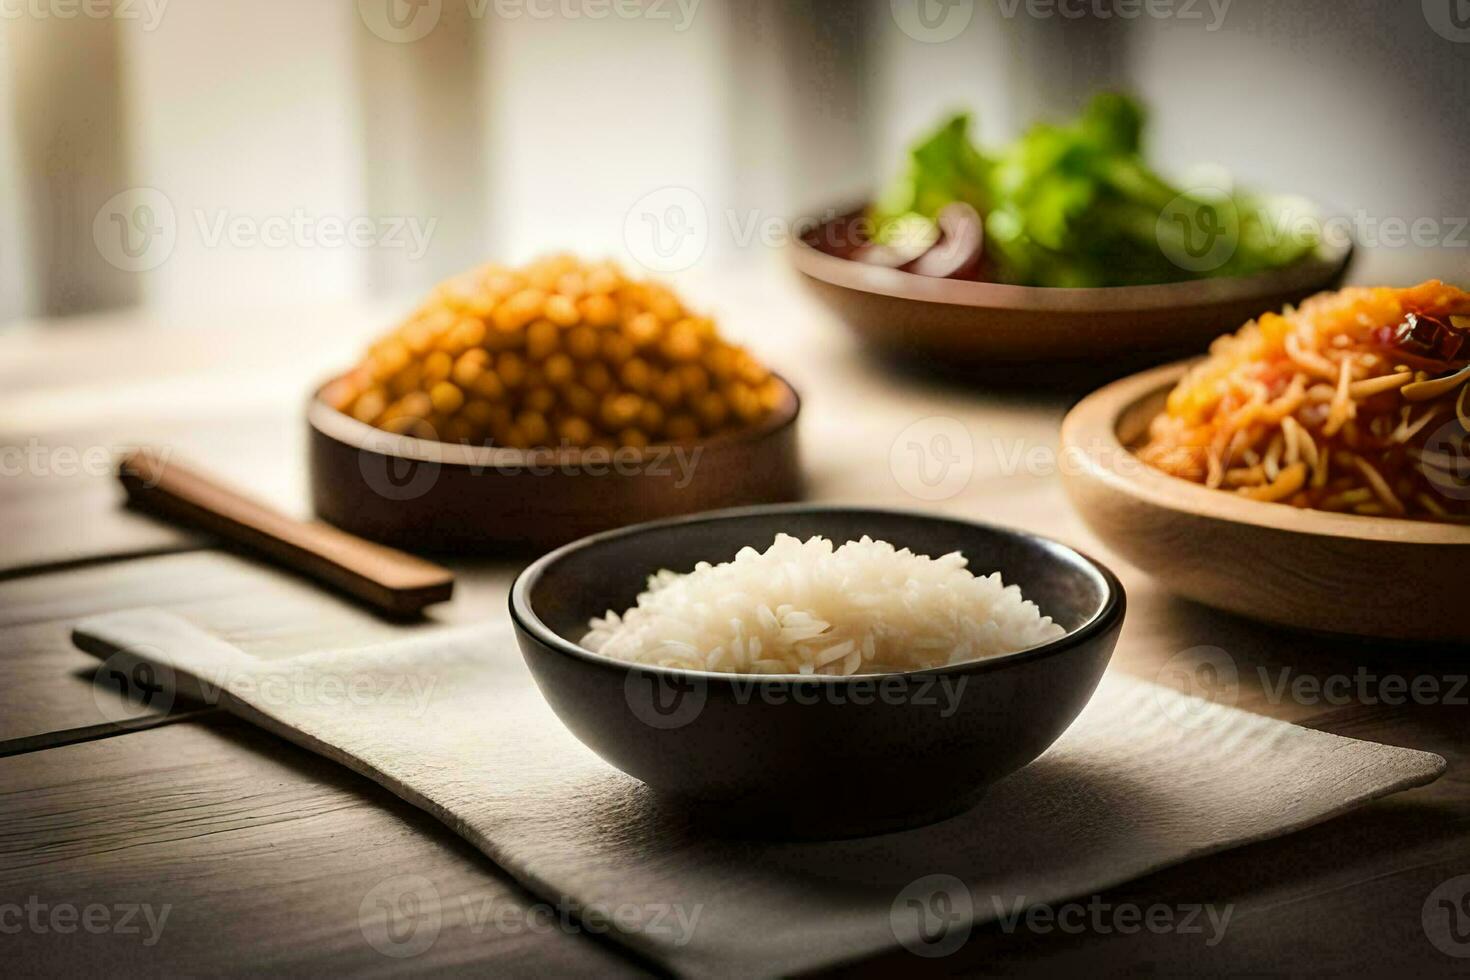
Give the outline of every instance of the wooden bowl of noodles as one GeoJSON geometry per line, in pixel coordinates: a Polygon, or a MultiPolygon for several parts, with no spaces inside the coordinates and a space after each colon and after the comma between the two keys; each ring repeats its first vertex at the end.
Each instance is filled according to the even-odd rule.
{"type": "Polygon", "coordinates": [[[1062,449],[1079,464],[1065,469],[1068,493],[1091,528],[1111,549],[1180,595],[1251,618],[1316,631],[1412,641],[1459,642],[1470,640],[1470,621],[1464,617],[1464,570],[1470,557],[1470,419],[1467,415],[1470,340],[1420,329],[1419,340],[1442,346],[1405,352],[1400,323],[1375,323],[1412,314],[1458,331],[1464,319],[1427,306],[1465,302],[1470,312],[1470,295],[1433,282],[1410,290],[1352,290],[1322,296],[1283,317],[1262,317],[1201,361],[1169,365],[1116,381],[1079,402],[1062,424],[1062,449]],[[1311,365],[1316,354],[1338,366],[1340,384],[1271,377],[1272,359],[1291,343],[1290,361],[1311,365]],[[1223,404],[1238,413],[1250,406],[1228,400],[1241,379],[1266,388],[1248,436],[1239,436],[1218,418],[1223,404]],[[1305,317],[1336,325],[1340,316],[1361,333],[1325,328],[1326,346],[1303,350],[1298,342],[1305,317]],[[1228,458],[1213,457],[1220,439],[1232,447],[1228,458]],[[1269,406],[1290,394],[1278,407],[1295,407],[1276,418],[1269,406]]]}

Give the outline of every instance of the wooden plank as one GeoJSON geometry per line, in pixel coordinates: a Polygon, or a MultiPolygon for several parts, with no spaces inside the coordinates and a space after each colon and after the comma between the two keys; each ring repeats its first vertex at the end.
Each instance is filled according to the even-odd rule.
{"type": "Polygon", "coordinates": [[[12,578],[33,572],[55,569],[121,556],[155,554],[194,549],[201,545],[202,537],[123,508],[123,491],[105,478],[59,479],[22,473],[0,482],[0,533],[7,543],[0,561],[0,578],[12,578]]]}
{"type": "MultiPolygon", "coordinates": [[[[174,705],[157,704],[147,695],[129,700],[119,688],[119,682],[98,661],[71,646],[69,625],[63,621],[0,629],[0,663],[6,683],[0,689],[0,755],[9,755],[108,735],[161,722],[174,705]]],[[[182,703],[177,710],[189,710],[182,703]]]]}
{"type": "Polygon", "coordinates": [[[76,568],[0,582],[0,677],[0,755],[107,734],[157,717],[156,707],[138,704],[129,709],[95,659],[72,647],[70,625],[84,616],[111,610],[153,605],[167,608],[254,655],[273,660],[315,649],[368,644],[417,628],[504,614],[504,599],[514,568],[486,563],[465,568],[457,596],[418,626],[386,621],[364,607],[326,593],[291,574],[225,552],[196,552],[76,568]]]}
{"type": "Polygon", "coordinates": [[[125,420],[43,432],[0,434],[0,457],[7,479],[0,481],[0,533],[8,542],[0,561],[0,576],[11,577],[34,570],[133,555],[193,549],[208,544],[208,537],[123,506],[126,496],[115,475],[119,456],[139,444],[160,447],[163,452],[214,469],[220,476],[245,481],[259,495],[299,516],[305,497],[303,467],[296,462],[303,451],[298,421],[278,412],[212,420],[205,425],[196,420],[125,420]]]}
{"type": "Polygon", "coordinates": [[[1095,897],[1105,908],[1095,919],[1090,911],[1077,930],[992,926],[976,931],[963,949],[943,959],[925,962],[897,951],[847,968],[847,975],[879,977],[922,966],[943,974],[986,976],[1017,974],[1088,976],[1147,973],[1164,976],[1344,976],[1463,976],[1463,963],[1433,943],[1424,928],[1426,900],[1439,885],[1470,870],[1470,751],[1465,750],[1463,706],[1444,705],[1410,710],[1356,707],[1320,716],[1318,727],[1344,735],[1429,749],[1447,755],[1450,771],[1436,783],[1374,804],[1303,832],[1189,862],[1095,897]],[[1205,918],[1203,932],[1119,932],[1116,909],[1126,905],[1141,909],[1164,905],[1180,922],[1190,907],[1207,903],[1231,914],[1218,942],[1208,943],[1213,931],[1205,918]]]}
{"type": "Polygon", "coordinates": [[[0,910],[15,906],[2,941],[7,972],[19,975],[230,973],[246,969],[293,976],[344,972],[438,972],[491,963],[498,974],[638,976],[641,969],[607,944],[562,921],[554,906],[519,889],[488,860],[428,817],[365,779],[240,723],[218,717],[0,760],[7,816],[0,837],[0,910]],[[401,943],[387,934],[379,900],[400,905],[401,943]],[[87,931],[79,917],[91,906],[94,926],[106,919],[110,927],[87,931]],[[126,927],[119,929],[126,907],[141,907],[126,927]],[[406,904],[411,893],[427,899],[417,910],[406,904]]]}
{"type": "Polygon", "coordinates": [[[341,304],[277,311],[268,317],[243,309],[171,314],[121,312],[0,332],[0,493],[0,576],[31,568],[198,546],[199,538],[115,506],[123,498],[112,477],[115,456],[143,443],[169,448],[294,514],[305,514],[304,405],[315,384],[347,365],[393,313],[377,304],[341,304]]]}

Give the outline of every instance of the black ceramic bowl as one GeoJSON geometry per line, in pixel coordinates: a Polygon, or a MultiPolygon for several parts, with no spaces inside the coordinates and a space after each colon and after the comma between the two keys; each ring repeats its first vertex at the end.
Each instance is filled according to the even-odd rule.
{"type": "Polygon", "coordinates": [[[909,512],[785,505],[726,511],[634,526],[582,539],[540,558],[519,576],[511,592],[510,609],[524,657],[550,706],[577,737],[612,765],[743,835],[834,839],[932,823],[970,808],[991,783],[1036,759],[1069,726],[1090,698],[1109,660],[1124,618],[1125,595],[1114,574],[1071,548],[1029,533],[909,512]],[[1063,638],[1016,654],[921,671],[844,677],[801,675],[741,675],[640,666],[603,657],[577,645],[591,616],[632,606],[648,574],[662,567],[687,572],[699,560],[728,561],[745,545],[765,549],[779,531],[805,538],[818,533],[839,543],[867,535],[934,556],[962,550],[977,573],[996,570],[1068,631],[1063,638]]]}

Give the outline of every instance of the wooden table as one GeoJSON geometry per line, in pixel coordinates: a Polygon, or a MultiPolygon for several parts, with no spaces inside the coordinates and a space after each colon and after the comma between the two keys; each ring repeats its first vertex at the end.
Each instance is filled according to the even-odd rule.
{"type": "MultiPolygon", "coordinates": [[[[499,928],[493,910],[538,902],[454,834],[365,779],[211,710],[167,713],[125,706],[114,691],[94,685],[95,661],[70,646],[69,625],[84,614],[144,605],[165,606],[263,658],[377,639],[405,629],[271,569],[123,509],[109,471],[116,449],[156,442],[297,512],[304,511],[301,405],[312,382],[343,362],[394,315],[392,304],[289,311],[213,313],[207,323],[129,314],[0,332],[0,669],[6,682],[0,690],[0,961],[23,972],[232,972],[257,967],[296,975],[329,970],[647,973],[649,967],[603,939],[572,929],[499,928]],[[376,883],[410,872],[430,879],[444,899],[441,933],[426,953],[402,961],[379,954],[359,924],[359,909],[376,883]]],[[[1470,727],[1464,651],[1402,649],[1285,634],[1175,599],[1101,548],[1071,513],[1057,482],[1056,427],[1073,395],[1044,389],[1019,394],[970,390],[871,363],[781,270],[763,269],[736,278],[681,284],[794,381],[806,398],[801,431],[812,496],[821,500],[922,508],[1035,529],[1075,544],[1113,565],[1130,593],[1130,616],[1112,668],[1167,683],[1188,684],[1201,646],[1227,651],[1239,684],[1202,692],[1314,728],[1438,752],[1451,763],[1445,778],[1309,830],[1176,867],[1103,895],[1111,903],[1233,903],[1227,935],[1211,947],[1199,935],[1101,932],[1026,934],[980,928],[961,952],[934,963],[898,952],[858,966],[857,972],[1148,972],[1281,973],[1418,971],[1444,975],[1470,966],[1433,945],[1422,926],[1426,899],[1441,882],[1470,872],[1470,727]],[[1437,677],[1439,703],[1382,703],[1385,677],[1437,677]],[[914,483],[912,463],[959,466],[944,480],[914,483]],[[1330,698],[1313,694],[1313,683],[1345,676],[1330,698]],[[969,440],[934,441],[957,425],[969,440]]],[[[500,618],[516,565],[489,559],[455,564],[462,581],[455,601],[434,611],[435,622],[500,618]]]]}

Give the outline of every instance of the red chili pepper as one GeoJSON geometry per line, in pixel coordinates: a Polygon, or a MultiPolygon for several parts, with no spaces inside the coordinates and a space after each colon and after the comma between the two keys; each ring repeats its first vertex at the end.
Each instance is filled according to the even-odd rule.
{"type": "Polygon", "coordinates": [[[1466,348],[1470,338],[1466,331],[1458,330],[1440,318],[1426,314],[1409,312],[1399,324],[1391,327],[1381,327],[1375,333],[1374,339],[1380,346],[1406,355],[1408,359],[1433,362],[1436,367],[1449,368],[1457,361],[1464,361],[1470,352],[1466,348]]]}

